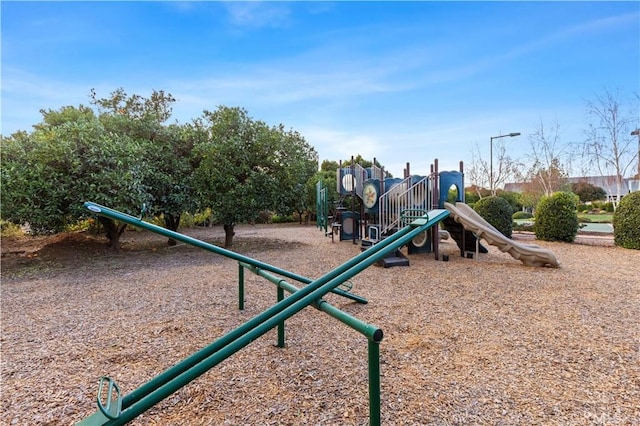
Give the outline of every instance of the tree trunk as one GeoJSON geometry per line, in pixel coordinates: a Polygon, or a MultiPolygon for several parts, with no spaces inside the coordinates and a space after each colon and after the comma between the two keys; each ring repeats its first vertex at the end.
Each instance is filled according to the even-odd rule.
{"type": "Polygon", "coordinates": [[[224,223],[223,228],[225,232],[225,242],[224,247],[227,248],[231,247],[233,243],[233,236],[235,235],[234,230],[234,224],[225,224],[224,223]]]}
{"type": "MultiPolygon", "coordinates": [[[[165,213],[164,216],[165,228],[175,232],[178,229],[181,215],[179,214],[175,216],[169,213],[165,213]]],[[[175,246],[177,243],[177,241],[169,237],[168,242],[168,246],[175,246]]]]}
{"type": "Polygon", "coordinates": [[[99,222],[103,225],[108,241],[108,246],[117,252],[120,248],[120,237],[126,229],[126,224],[119,225],[112,219],[103,216],[99,216],[99,222]]]}

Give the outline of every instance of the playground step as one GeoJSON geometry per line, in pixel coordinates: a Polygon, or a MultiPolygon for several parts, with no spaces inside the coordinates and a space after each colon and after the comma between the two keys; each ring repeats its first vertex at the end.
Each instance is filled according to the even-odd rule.
{"type": "Polygon", "coordinates": [[[396,250],[396,251],[389,255],[381,259],[377,263],[378,265],[387,268],[397,266],[410,266],[409,259],[404,256],[400,250],[396,250]]]}

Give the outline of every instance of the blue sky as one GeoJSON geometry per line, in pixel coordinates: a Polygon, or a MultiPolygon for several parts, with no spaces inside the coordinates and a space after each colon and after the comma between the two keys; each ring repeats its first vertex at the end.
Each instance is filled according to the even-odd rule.
{"type": "Polygon", "coordinates": [[[443,170],[457,169],[459,161],[470,162],[474,144],[488,157],[490,136],[519,131],[523,136],[505,141],[510,155],[520,158],[528,151],[528,138],[542,121],[548,127],[558,121],[564,143],[580,141],[586,126],[586,100],[593,100],[606,89],[630,95],[640,92],[640,2],[146,2],[2,2],[2,135],[29,129],[41,120],[40,109],[89,103],[89,90],[94,87],[102,98],[120,86],[130,94],[149,95],[153,89],[169,92],[177,99],[172,120],[184,123],[220,105],[245,107],[252,118],[298,130],[324,159],[339,160],[358,154],[370,159],[376,158],[397,176],[408,161],[414,174],[427,174],[435,157],[443,170]]]}

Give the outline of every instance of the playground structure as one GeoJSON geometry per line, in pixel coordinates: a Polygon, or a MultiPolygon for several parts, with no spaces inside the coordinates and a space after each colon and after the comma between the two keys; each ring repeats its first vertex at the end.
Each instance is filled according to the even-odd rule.
{"type": "Polygon", "coordinates": [[[92,212],[126,224],[145,229],[235,260],[239,262],[239,309],[244,309],[244,269],[248,270],[278,285],[278,303],[172,367],[125,396],[121,395],[120,389],[114,380],[103,376],[99,381],[97,400],[98,410],[80,422],[79,425],[121,425],[127,423],[200,376],[272,329],[278,327],[278,346],[284,346],[284,322],[309,305],[330,315],[366,336],[368,341],[369,385],[369,420],[371,425],[380,425],[380,365],[379,346],[384,334],[379,328],[361,321],[334,307],[322,299],[327,293],[332,292],[352,299],[360,303],[366,303],[365,299],[351,293],[350,279],[382,258],[438,224],[449,216],[449,211],[442,209],[432,210],[417,218],[399,218],[408,224],[389,237],[317,279],[313,280],[185,235],[154,225],[143,220],[87,201],[84,206],[92,212]],[[301,282],[307,286],[299,288],[287,282],[285,278],[301,282]],[[284,290],[293,294],[284,298],[284,290]]]}
{"type": "MultiPolygon", "coordinates": [[[[318,181],[317,188],[317,197],[318,227],[324,230],[326,236],[338,235],[340,241],[351,239],[355,245],[360,239],[362,248],[366,249],[378,243],[406,226],[411,218],[419,217],[432,209],[443,209],[451,190],[455,190],[455,201],[464,202],[463,162],[460,162],[460,171],[439,171],[437,158],[431,166],[430,174],[425,176],[411,175],[409,162],[406,166],[403,178],[389,178],[382,168],[377,167],[375,159],[372,167],[366,168],[354,163],[352,158],[352,163],[347,168],[340,164],[336,174],[338,200],[331,210],[327,198],[328,191],[318,181]],[[360,212],[355,210],[355,198],[362,200],[360,212]],[[351,211],[346,205],[350,195],[351,211]]],[[[417,236],[406,244],[408,253],[433,253],[436,261],[439,257],[439,243],[442,233],[436,228],[432,228],[417,236]]],[[[475,247],[476,243],[474,235],[461,229],[461,225],[454,222],[443,225],[461,247],[475,247]]],[[[399,250],[379,262],[384,267],[408,265],[409,260],[399,250]]]]}
{"type": "MultiPolygon", "coordinates": [[[[426,176],[411,175],[408,162],[404,171],[404,178],[387,178],[384,170],[374,165],[366,169],[354,162],[352,157],[351,165],[347,167],[339,166],[336,177],[339,198],[333,210],[329,208],[327,188],[322,188],[321,181],[317,185],[317,195],[318,227],[324,229],[325,235],[333,237],[337,233],[340,240],[352,240],[355,245],[359,239],[363,250],[373,246],[406,226],[411,218],[419,217],[431,209],[447,209],[452,215],[441,222],[447,232],[457,243],[462,257],[476,257],[489,251],[479,242],[481,238],[529,266],[544,266],[559,267],[559,262],[551,251],[538,246],[519,243],[505,236],[488,223],[464,202],[464,166],[460,161],[459,171],[439,171],[437,158],[431,166],[430,174],[426,176]],[[355,210],[355,197],[362,201],[360,211],[355,210]],[[351,203],[351,211],[344,205],[349,195],[351,203]],[[449,200],[451,190],[455,193],[454,200],[449,200]]],[[[435,259],[439,260],[439,243],[442,232],[437,227],[426,230],[407,243],[407,253],[435,253],[435,259]]],[[[409,260],[398,250],[378,262],[384,267],[409,265],[409,260]]]]}

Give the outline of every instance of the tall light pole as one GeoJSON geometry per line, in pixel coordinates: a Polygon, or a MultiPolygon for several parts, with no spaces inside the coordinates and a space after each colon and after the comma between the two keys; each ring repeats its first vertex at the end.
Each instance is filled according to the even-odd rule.
{"type": "Polygon", "coordinates": [[[637,174],[637,178],[640,179],[640,129],[637,129],[631,132],[632,137],[633,136],[638,136],[638,159],[637,174]]]}
{"type": "Polygon", "coordinates": [[[493,174],[493,140],[506,137],[514,137],[522,134],[519,132],[513,132],[511,133],[495,136],[490,137],[490,185],[491,195],[494,196],[495,194],[493,174]]]}

